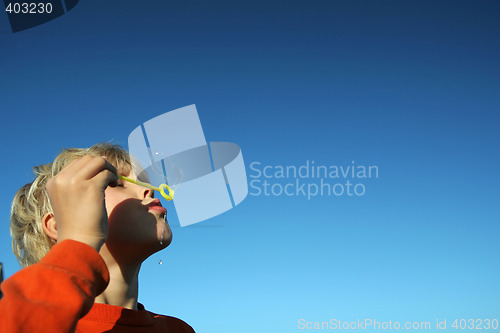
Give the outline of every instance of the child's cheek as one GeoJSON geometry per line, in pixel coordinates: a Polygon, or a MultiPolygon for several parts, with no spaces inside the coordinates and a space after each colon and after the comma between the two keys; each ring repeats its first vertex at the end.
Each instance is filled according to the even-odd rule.
{"type": "Polygon", "coordinates": [[[122,194],[118,193],[115,189],[111,188],[107,188],[105,191],[105,204],[108,215],[108,217],[115,208],[117,206],[123,201],[126,199],[122,194]]]}

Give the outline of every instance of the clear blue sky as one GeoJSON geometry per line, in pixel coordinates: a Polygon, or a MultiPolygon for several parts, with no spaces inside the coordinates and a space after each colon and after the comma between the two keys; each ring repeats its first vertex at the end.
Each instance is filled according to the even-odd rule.
{"type": "MultiPolygon", "coordinates": [[[[365,185],[366,191],[363,196],[258,196],[250,195],[232,211],[195,225],[180,229],[172,204],[167,204],[174,234],[172,245],[143,264],[139,299],[149,310],[180,317],[200,332],[302,332],[298,320],[315,321],[370,319],[395,322],[448,320],[448,331],[454,318],[500,318],[500,179],[499,175],[500,5],[498,1],[220,1],[81,1],[73,10],[58,19],[32,29],[12,34],[6,15],[0,13],[0,93],[3,188],[1,194],[0,251],[7,278],[19,269],[11,250],[8,225],[10,201],[18,188],[32,179],[31,166],[51,162],[62,147],[87,147],[97,142],[113,140],[126,146],[129,133],[141,123],[165,112],[195,103],[208,141],[230,141],[240,145],[250,181],[250,164],[302,166],[308,161],[327,166],[377,165],[378,178],[352,180],[365,185]]],[[[296,179],[270,179],[273,184],[295,183],[296,179]]],[[[300,179],[313,184],[319,179],[300,179]]],[[[326,179],[332,184],[345,179],[326,179]]]]}

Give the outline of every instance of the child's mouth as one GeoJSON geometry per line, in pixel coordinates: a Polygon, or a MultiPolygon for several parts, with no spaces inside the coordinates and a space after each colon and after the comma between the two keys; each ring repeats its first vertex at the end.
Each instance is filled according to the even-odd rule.
{"type": "Polygon", "coordinates": [[[165,215],[167,211],[168,210],[160,205],[156,205],[148,207],[148,211],[154,211],[158,212],[163,215],[165,215]]]}

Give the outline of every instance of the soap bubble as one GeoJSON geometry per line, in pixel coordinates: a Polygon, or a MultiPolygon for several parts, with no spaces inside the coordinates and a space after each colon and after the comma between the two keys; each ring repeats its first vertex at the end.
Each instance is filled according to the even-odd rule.
{"type": "Polygon", "coordinates": [[[163,152],[157,151],[151,152],[150,150],[148,161],[143,157],[141,160],[134,156],[133,158],[134,162],[133,168],[138,180],[148,183],[154,186],[158,187],[162,184],[167,184],[174,192],[183,179],[183,173],[181,168],[172,158],[168,152],[163,152]]]}

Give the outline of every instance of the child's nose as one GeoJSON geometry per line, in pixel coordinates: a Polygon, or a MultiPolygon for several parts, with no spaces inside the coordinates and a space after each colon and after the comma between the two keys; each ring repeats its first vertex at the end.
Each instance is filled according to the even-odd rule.
{"type": "Polygon", "coordinates": [[[143,198],[148,198],[146,197],[153,198],[154,196],[154,191],[150,189],[146,188],[142,188],[142,192],[143,192],[142,194],[143,198]]]}

